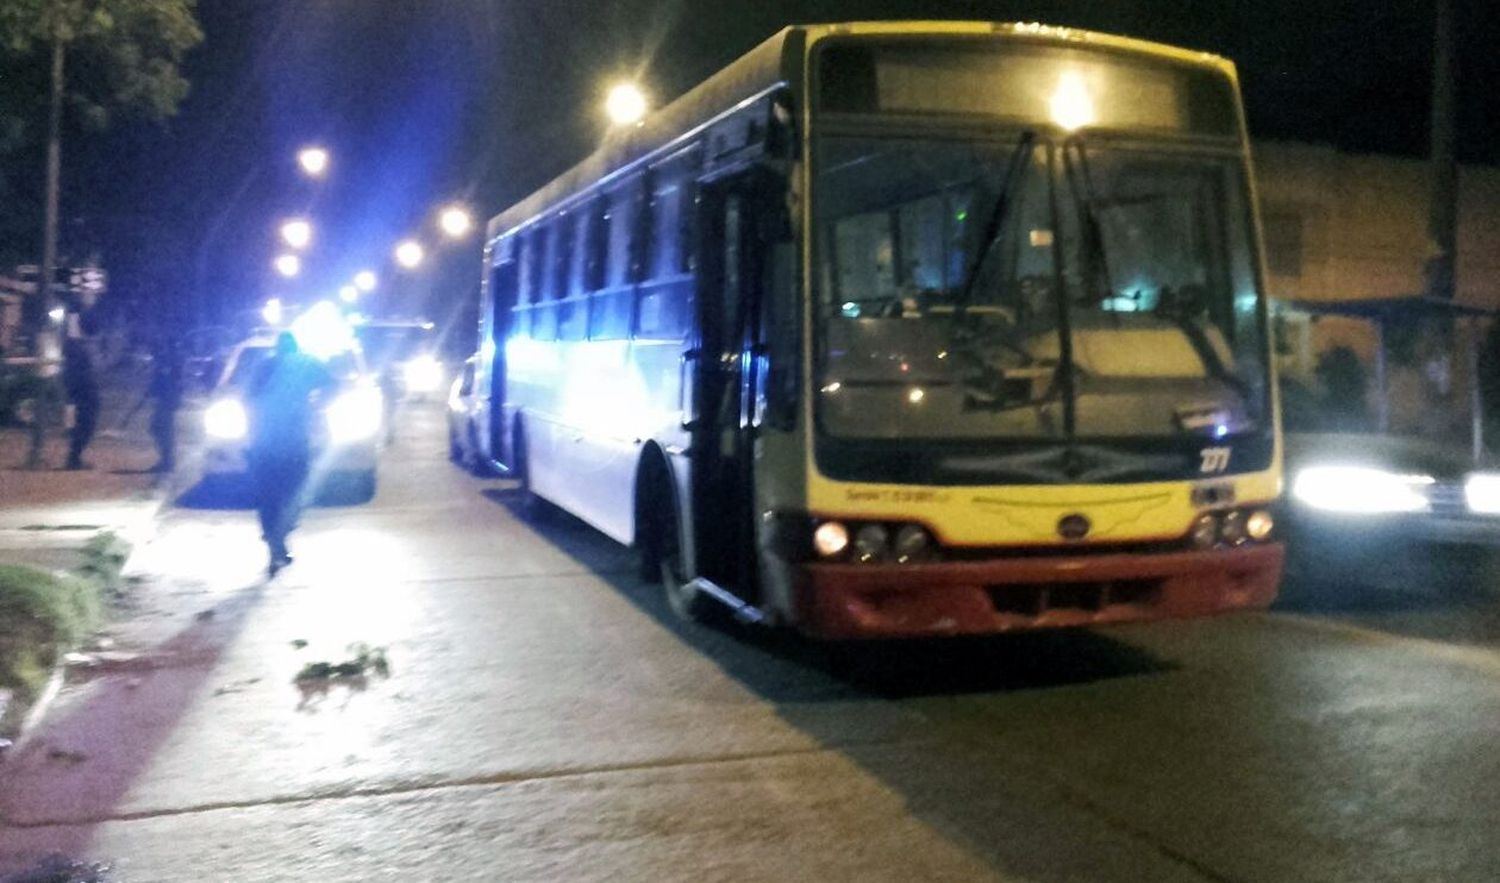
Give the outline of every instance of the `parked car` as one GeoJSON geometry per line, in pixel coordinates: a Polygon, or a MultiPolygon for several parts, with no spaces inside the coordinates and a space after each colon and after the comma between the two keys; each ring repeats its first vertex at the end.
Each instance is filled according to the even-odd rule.
{"type": "Polygon", "coordinates": [[[355,332],[370,367],[386,395],[393,398],[389,405],[402,400],[420,400],[440,394],[447,379],[447,371],[437,352],[437,338],[433,323],[418,321],[367,321],[357,326],[355,332]]]}
{"type": "MultiPolygon", "coordinates": [[[[336,380],[336,390],[320,403],[320,415],[313,437],[316,492],[322,494],[336,488],[348,488],[349,495],[363,502],[373,498],[376,490],[378,457],[381,445],[383,412],[381,391],[369,373],[359,348],[353,347],[326,355],[327,367],[336,380]]],[[[204,412],[205,447],[203,466],[205,478],[227,482],[244,477],[248,470],[246,446],[251,416],[245,402],[246,386],[259,367],[274,354],[274,336],[256,336],[233,348],[204,412]]]]}
{"type": "Polygon", "coordinates": [[[462,369],[451,385],[447,401],[449,456],[452,461],[477,474],[485,473],[488,459],[480,443],[482,429],[480,422],[483,404],[476,388],[477,356],[472,356],[464,362],[462,369]]]}

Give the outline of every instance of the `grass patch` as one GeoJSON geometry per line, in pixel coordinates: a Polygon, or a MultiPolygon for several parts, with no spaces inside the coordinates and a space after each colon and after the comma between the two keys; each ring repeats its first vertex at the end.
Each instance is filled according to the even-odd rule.
{"type": "Polygon", "coordinates": [[[103,584],[85,576],[58,575],[22,566],[0,565],[0,687],[12,690],[21,705],[29,704],[43,688],[60,657],[82,641],[101,621],[103,584]]]}

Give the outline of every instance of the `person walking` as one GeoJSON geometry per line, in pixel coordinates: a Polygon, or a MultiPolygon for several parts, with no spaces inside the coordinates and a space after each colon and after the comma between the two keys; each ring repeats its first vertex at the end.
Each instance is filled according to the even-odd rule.
{"type": "Polygon", "coordinates": [[[247,390],[251,430],[247,452],[262,534],[269,551],[268,576],[273,577],[292,561],[286,540],[298,522],[308,482],[311,463],[311,432],[316,411],[314,398],[333,386],[333,378],[320,362],[301,352],[294,335],[283,331],[276,340],[274,351],[253,376],[247,390]]]}
{"type": "Polygon", "coordinates": [[[168,474],[175,470],[176,433],[177,414],[183,399],[183,361],[179,344],[175,337],[166,336],[161,341],[152,365],[152,376],[146,393],[154,404],[148,428],[157,450],[158,460],[149,471],[168,474]]]}
{"type": "Polygon", "coordinates": [[[83,318],[76,307],[70,310],[67,332],[64,338],[62,379],[66,394],[74,409],[74,418],[65,470],[85,470],[93,467],[82,458],[96,431],[101,406],[99,387],[89,342],[85,334],[86,326],[83,318]]]}

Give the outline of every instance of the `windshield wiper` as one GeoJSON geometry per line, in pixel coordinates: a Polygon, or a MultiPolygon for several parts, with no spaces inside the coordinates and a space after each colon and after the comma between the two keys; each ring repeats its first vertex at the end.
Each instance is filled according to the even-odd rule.
{"type": "Polygon", "coordinates": [[[1081,135],[1075,134],[1063,142],[1062,149],[1064,170],[1068,179],[1080,225],[1084,252],[1086,287],[1093,292],[1086,295],[1085,303],[1098,303],[1114,295],[1114,288],[1102,228],[1096,209],[1097,200],[1094,190],[1084,141],[1081,135]],[[1104,283],[1102,289],[1094,289],[1101,276],[1104,283]],[[1073,157],[1076,153],[1076,166],[1073,157]]]}
{"type": "Polygon", "coordinates": [[[1006,172],[996,199],[980,239],[980,243],[963,284],[955,299],[955,319],[962,319],[965,310],[974,293],[980,275],[999,240],[1002,226],[1008,214],[1011,193],[1026,167],[1030,152],[1036,138],[1035,133],[1028,130],[1022,133],[1009,159],[1006,172]]]}

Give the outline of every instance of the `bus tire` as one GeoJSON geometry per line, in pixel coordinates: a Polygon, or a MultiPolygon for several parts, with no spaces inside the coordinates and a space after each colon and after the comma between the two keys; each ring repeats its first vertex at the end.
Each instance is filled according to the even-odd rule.
{"type": "Polygon", "coordinates": [[[687,621],[702,622],[712,616],[714,600],[696,589],[683,564],[677,505],[669,478],[664,469],[658,467],[656,479],[650,484],[655,490],[645,499],[647,522],[650,526],[641,554],[642,574],[648,582],[660,581],[664,597],[675,616],[687,621]]]}
{"type": "Polygon", "coordinates": [[[522,517],[528,520],[540,520],[546,513],[546,502],[534,492],[530,481],[528,455],[524,425],[519,415],[516,416],[512,433],[512,458],[515,462],[514,467],[514,474],[517,480],[517,508],[522,517]]]}

